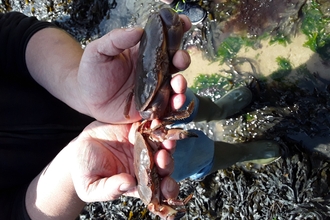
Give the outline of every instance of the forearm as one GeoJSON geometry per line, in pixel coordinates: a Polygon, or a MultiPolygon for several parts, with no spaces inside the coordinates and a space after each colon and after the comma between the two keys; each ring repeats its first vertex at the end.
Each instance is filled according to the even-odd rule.
{"type": "Polygon", "coordinates": [[[63,30],[56,28],[44,28],[33,35],[27,45],[26,52],[26,61],[27,67],[31,75],[36,81],[53,95],[73,108],[81,112],[86,114],[85,109],[80,101],[78,92],[79,92],[77,84],[77,73],[83,50],[78,42],[63,30]]]}
{"type": "Polygon", "coordinates": [[[74,149],[70,146],[63,149],[47,167],[32,181],[28,188],[26,196],[26,208],[29,215],[32,220],[62,219],[66,219],[68,220],[76,218],[84,207],[85,203],[79,199],[74,188],[71,177],[70,170],[72,158],[69,157],[75,152],[69,152],[74,149]]]}

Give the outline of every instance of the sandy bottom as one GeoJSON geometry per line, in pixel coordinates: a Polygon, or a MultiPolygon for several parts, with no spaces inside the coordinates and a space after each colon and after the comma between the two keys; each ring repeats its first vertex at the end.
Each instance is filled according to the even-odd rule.
{"type": "MultiPolygon", "coordinates": [[[[286,46],[276,44],[270,45],[266,40],[261,42],[262,47],[255,50],[251,48],[242,48],[237,55],[236,57],[247,58],[253,61],[257,68],[257,74],[259,75],[267,76],[278,69],[278,65],[276,61],[276,57],[282,57],[290,60],[293,68],[292,74],[296,74],[295,68],[296,68],[305,63],[310,72],[317,72],[323,77],[328,79],[329,77],[327,73],[329,71],[329,67],[323,65],[318,55],[308,48],[302,45],[307,41],[305,35],[300,34],[292,39],[292,42],[286,46]]],[[[181,73],[184,75],[188,82],[188,86],[192,85],[196,77],[200,74],[212,74],[216,73],[224,75],[226,74],[224,70],[230,70],[227,64],[220,65],[219,62],[212,62],[202,57],[202,52],[196,49],[188,49],[191,56],[191,64],[189,68],[181,73]]],[[[244,72],[252,72],[249,64],[245,63],[239,67],[244,72]]]]}

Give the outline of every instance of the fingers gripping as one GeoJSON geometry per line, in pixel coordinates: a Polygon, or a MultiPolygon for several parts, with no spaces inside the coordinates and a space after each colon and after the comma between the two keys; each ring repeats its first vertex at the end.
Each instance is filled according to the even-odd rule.
{"type": "Polygon", "coordinates": [[[136,28],[120,29],[116,29],[110,32],[98,40],[97,41],[97,51],[101,54],[108,56],[115,56],[119,54],[125,50],[134,46],[139,42],[141,38],[143,33],[143,29],[138,27],[134,27],[136,28]]]}

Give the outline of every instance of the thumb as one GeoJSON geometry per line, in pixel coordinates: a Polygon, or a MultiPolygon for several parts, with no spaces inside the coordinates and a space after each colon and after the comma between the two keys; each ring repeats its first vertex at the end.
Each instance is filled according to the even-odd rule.
{"type": "Polygon", "coordinates": [[[86,202],[105,201],[114,200],[118,198],[123,194],[131,190],[136,187],[136,181],[134,177],[129,174],[125,173],[120,173],[122,174],[113,175],[113,176],[100,179],[87,186],[87,189],[79,193],[77,189],[77,193],[81,200],[85,201],[86,202]]]}
{"type": "Polygon", "coordinates": [[[141,38],[143,33],[143,29],[139,27],[133,27],[135,28],[121,29],[116,29],[110,32],[101,38],[95,41],[93,41],[97,43],[97,51],[101,54],[108,56],[115,56],[119,54],[125,50],[134,46],[139,42],[141,38]]]}

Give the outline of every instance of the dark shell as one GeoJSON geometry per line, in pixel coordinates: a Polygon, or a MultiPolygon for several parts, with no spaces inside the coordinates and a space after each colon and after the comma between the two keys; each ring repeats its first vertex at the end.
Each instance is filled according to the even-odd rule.
{"type": "Polygon", "coordinates": [[[147,23],[145,27],[145,31],[142,37],[140,44],[139,56],[136,68],[136,85],[134,90],[135,98],[135,102],[137,110],[144,110],[149,104],[152,99],[155,95],[159,88],[161,83],[163,80],[163,76],[167,74],[168,70],[168,55],[166,51],[166,43],[164,35],[163,24],[161,19],[158,14],[152,14],[149,18],[147,23]]]}
{"type": "Polygon", "coordinates": [[[136,69],[136,84],[134,90],[136,109],[139,111],[142,118],[146,120],[164,117],[167,108],[171,90],[170,84],[171,74],[175,68],[171,62],[175,53],[180,47],[183,36],[183,31],[182,24],[178,15],[172,9],[164,8],[157,13],[151,14],[145,27],[145,31],[141,39],[139,52],[139,56],[136,69]]]}

